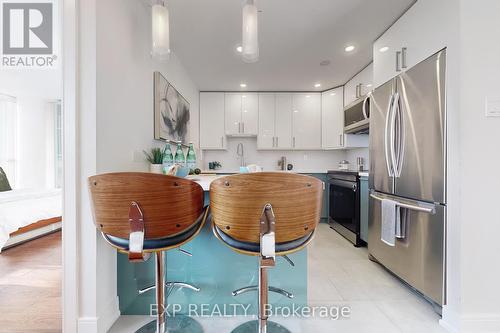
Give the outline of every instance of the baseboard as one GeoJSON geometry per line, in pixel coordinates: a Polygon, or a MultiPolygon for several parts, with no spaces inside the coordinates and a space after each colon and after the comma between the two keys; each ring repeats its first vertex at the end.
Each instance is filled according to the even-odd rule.
{"type": "Polygon", "coordinates": [[[106,333],[112,326],[120,316],[119,305],[119,301],[118,297],[113,298],[105,308],[101,316],[97,317],[83,317],[79,318],[78,323],[78,333],[106,333]]]}
{"type": "Polygon", "coordinates": [[[442,309],[442,319],[439,320],[439,324],[449,332],[452,333],[459,333],[460,320],[459,316],[456,312],[451,310],[448,306],[444,305],[442,309]]]}
{"type": "Polygon", "coordinates": [[[487,314],[465,315],[460,315],[445,307],[443,309],[443,319],[440,320],[440,325],[446,329],[449,333],[493,333],[500,332],[500,315],[496,314],[487,314]]]}

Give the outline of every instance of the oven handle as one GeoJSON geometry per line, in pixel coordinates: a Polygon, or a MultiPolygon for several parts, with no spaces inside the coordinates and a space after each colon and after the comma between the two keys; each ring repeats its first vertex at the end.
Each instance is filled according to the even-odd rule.
{"type": "MultiPolygon", "coordinates": [[[[427,213],[433,215],[435,214],[435,206],[432,205],[422,206],[413,205],[405,203],[398,201],[396,201],[396,205],[400,207],[416,211],[427,213]]],[[[379,201],[382,201],[384,198],[378,196],[372,193],[370,193],[370,197],[379,201]]]]}
{"type": "Polygon", "coordinates": [[[331,185],[340,186],[338,187],[348,188],[355,192],[356,192],[357,188],[357,184],[355,182],[347,181],[336,179],[330,179],[329,182],[331,185]]]}

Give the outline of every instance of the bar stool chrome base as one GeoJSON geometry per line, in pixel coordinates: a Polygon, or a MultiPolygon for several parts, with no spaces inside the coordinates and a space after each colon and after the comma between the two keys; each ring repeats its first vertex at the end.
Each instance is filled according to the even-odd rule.
{"type": "MultiPolygon", "coordinates": [[[[259,333],[259,321],[257,320],[253,320],[255,321],[250,321],[242,324],[233,330],[232,333],[259,333]]],[[[267,321],[267,333],[291,333],[291,331],[277,323],[271,321],[267,321]]]]}
{"type": "Polygon", "coordinates": [[[145,325],[136,331],[136,333],[203,333],[203,329],[200,323],[190,317],[181,315],[178,315],[174,317],[168,317],[166,320],[166,328],[165,332],[156,332],[156,320],[154,320],[145,325]]]}

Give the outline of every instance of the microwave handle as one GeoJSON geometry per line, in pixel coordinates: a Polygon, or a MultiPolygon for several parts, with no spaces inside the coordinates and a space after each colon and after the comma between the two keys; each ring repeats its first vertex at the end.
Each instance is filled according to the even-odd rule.
{"type": "Polygon", "coordinates": [[[362,111],[364,118],[364,119],[368,119],[369,117],[366,111],[366,105],[368,100],[370,96],[370,93],[368,93],[368,94],[364,100],[363,103],[362,107],[362,111]]]}

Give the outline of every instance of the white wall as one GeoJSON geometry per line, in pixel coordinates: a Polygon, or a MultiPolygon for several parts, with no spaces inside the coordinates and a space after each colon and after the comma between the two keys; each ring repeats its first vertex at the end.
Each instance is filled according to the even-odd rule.
{"type": "Polygon", "coordinates": [[[80,332],[105,332],[117,317],[116,281],[116,253],[102,239],[93,225],[86,182],[88,176],[111,171],[143,171],[148,170],[141,151],[159,143],[153,141],[153,71],[158,70],[170,81],[191,104],[191,140],[198,144],[198,90],[189,78],[178,59],[173,55],[167,63],[154,62],[150,57],[150,10],[143,1],[131,0],[88,0],[80,4],[80,47],[79,108],[78,139],[80,179],[77,186],[80,194],[79,229],[79,292],[78,326],[80,332]]]}
{"type": "Polygon", "coordinates": [[[500,45],[496,42],[500,33],[500,25],[498,19],[500,11],[500,2],[496,0],[483,0],[479,1],[461,0],[461,62],[460,95],[461,173],[460,178],[461,192],[462,256],[462,332],[500,332],[500,266],[499,262],[500,244],[498,237],[500,233],[500,207],[499,202],[500,174],[486,170],[495,170],[500,164],[500,118],[486,118],[485,113],[485,104],[487,99],[500,100],[500,92],[498,88],[498,78],[500,74],[500,45]]]}
{"type": "Polygon", "coordinates": [[[198,103],[199,91],[189,77],[179,60],[175,55],[175,46],[172,46],[174,53],[168,62],[157,62],[151,60],[151,10],[140,0],[107,0],[98,2],[97,73],[97,104],[98,172],[137,170],[146,170],[147,166],[142,151],[159,143],[154,141],[153,100],[153,72],[157,70],[189,101],[191,113],[190,128],[191,139],[198,147],[199,137],[199,107],[198,103]]]}
{"type": "Polygon", "coordinates": [[[294,171],[308,173],[324,173],[329,170],[338,168],[338,163],[345,158],[345,152],[341,150],[323,151],[273,151],[257,150],[257,142],[256,138],[228,138],[228,144],[227,151],[203,151],[200,168],[204,170],[208,170],[208,162],[217,161],[221,162],[222,168],[217,172],[238,172],[241,164],[241,160],[237,155],[237,144],[242,143],[244,147],[244,157],[245,165],[252,164],[256,164],[263,167],[265,171],[271,171],[280,170],[277,163],[281,156],[286,156],[287,160],[287,164],[290,163],[294,165],[294,171]]]}
{"type": "Polygon", "coordinates": [[[364,160],[364,170],[368,170],[370,165],[369,154],[369,149],[367,148],[358,148],[354,149],[346,150],[346,154],[345,159],[350,162],[350,166],[353,170],[357,168],[357,158],[361,156],[364,160]]]}

